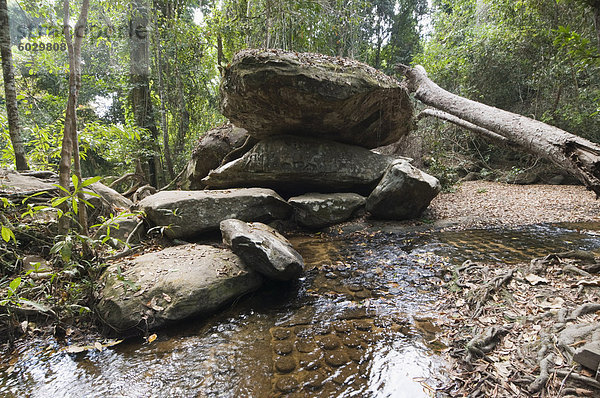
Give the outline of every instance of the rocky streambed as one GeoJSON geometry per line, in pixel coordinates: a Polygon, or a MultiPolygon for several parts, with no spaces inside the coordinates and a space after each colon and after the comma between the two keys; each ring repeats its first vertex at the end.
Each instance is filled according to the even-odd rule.
{"type": "Polygon", "coordinates": [[[600,241],[597,236],[600,225],[540,225],[523,228],[455,231],[409,230],[405,227],[387,228],[386,232],[373,232],[382,226],[346,225],[356,232],[300,235],[290,239],[305,260],[306,272],[300,280],[267,284],[263,289],[239,299],[219,313],[207,318],[187,321],[156,331],[156,339],[134,338],[108,348],[104,339],[78,353],[69,353],[62,348],[70,341],[36,341],[25,343],[2,355],[0,394],[4,396],[87,396],[271,397],[313,397],[405,397],[432,396],[436,387],[446,385],[447,352],[450,344],[443,323],[454,314],[443,313],[437,305],[444,300],[444,269],[461,264],[468,257],[480,261],[516,263],[547,253],[550,248],[560,251],[578,249],[598,252],[600,241]]]}

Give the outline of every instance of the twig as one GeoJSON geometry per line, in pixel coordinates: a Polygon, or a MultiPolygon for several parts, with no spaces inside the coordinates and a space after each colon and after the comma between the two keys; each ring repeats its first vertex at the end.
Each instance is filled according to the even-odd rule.
{"type": "Polygon", "coordinates": [[[137,245],[123,251],[114,255],[106,257],[105,260],[113,260],[121,258],[134,253],[138,250],[144,246],[141,245],[137,245]]]}
{"type": "Polygon", "coordinates": [[[600,388],[600,382],[592,378],[585,376],[582,375],[578,373],[573,373],[570,371],[568,372],[564,370],[555,370],[555,372],[558,376],[565,377],[565,379],[570,378],[577,381],[581,382],[589,386],[596,388],[600,388]]]}

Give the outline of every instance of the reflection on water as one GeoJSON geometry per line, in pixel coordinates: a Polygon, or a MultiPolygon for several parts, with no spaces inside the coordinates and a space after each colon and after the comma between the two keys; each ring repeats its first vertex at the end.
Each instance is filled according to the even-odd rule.
{"type": "Polygon", "coordinates": [[[0,356],[0,396],[62,397],[432,397],[432,390],[441,380],[443,361],[438,353],[444,347],[438,335],[433,307],[441,292],[437,271],[443,263],[460,263],[466,259],[516,262],[552,252],[577,249],[599,250],[598,225],[535,226],[514,231],[488,230],[402,234],[396,233],[356,234],[334,240],[310,236],[291,239],[308,263],[305,277],[294,283],[267,286],[259,292],[243,298],[209,319],[186,322],[157,332],[158,340],[146,345],[140,339],[133,339],[100,352],[96,350],[78,354],[60,352],[57,343],[30,342],[0,356]]]}

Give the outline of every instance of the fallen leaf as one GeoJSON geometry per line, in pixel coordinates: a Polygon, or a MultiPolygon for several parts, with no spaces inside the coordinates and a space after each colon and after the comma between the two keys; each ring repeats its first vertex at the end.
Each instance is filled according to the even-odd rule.
{"type": "Polygon", "coordinates": [[[103,351],[104,349],[103,345],[99,342],[95,342],[94,345],[95,348],[100,351],[103,351]]]}
{"type": "Polygon", "coordinates": [[[148,336],[147,341],[149,343],[151,343],[156,340],[157,336],[156,334],[151,334],[153,335],[148,336]]]}
{"type": "Polygon", "coordinates": [[[547,298],[542,301],[539,305],[544,309],[560,309],[564,303],[564,299],[560,297],[554,297],[552,298],[547,298]]]}
{"type": "Polygon", "coordinates": [[[172,300],[170,296],[165,293],[163,293],[163,298],[166,302],[170,303],[172,300]]]}
{"type": "Polygon", "coordinates": [[[548,283],[548,281],[547,279],[534,274],[529,274],[525,276],[525,278],[531,285],[535,285],[543,283],[548,283]]]}

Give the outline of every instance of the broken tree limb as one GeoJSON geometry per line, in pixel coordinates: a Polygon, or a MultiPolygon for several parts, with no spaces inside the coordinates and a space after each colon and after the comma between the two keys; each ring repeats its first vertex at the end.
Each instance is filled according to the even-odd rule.
{"type": "Polygon", "coordinates": [[[460,127],[462,127],[488,138],[499,144],[506,145],[510,145],[510,141],[506,138],[500,135],[471,123],[443,111],[435,109],[425,109],[421,111],[417,117],[418,121],[425,117],[433,117],[450,122],[460,127]]]}
{"type": "Polygon", "coordinates": [[[506,138],[517,146],[526,151],[549,160],[584,183],[586,187],[600,196],[600,145],[539,121],[470,100],[451,93],[443,89],[429,79],[423,67],[417,65],[414,69],[404,65],[398,65],[397,69],[405,76],[408,90],[415,93],[415,97],[425,104],[436,108],[506,138]]]}

